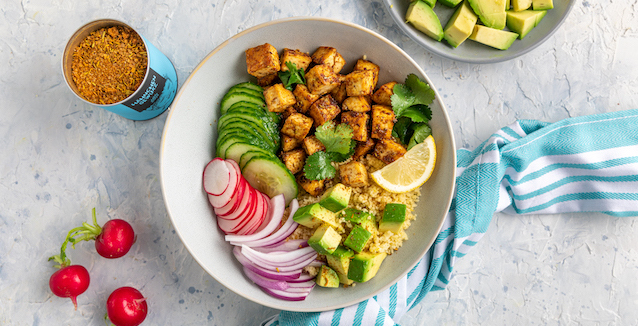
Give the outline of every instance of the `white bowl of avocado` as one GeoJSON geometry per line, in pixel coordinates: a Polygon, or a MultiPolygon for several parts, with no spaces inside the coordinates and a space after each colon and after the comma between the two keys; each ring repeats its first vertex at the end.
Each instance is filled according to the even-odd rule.
{"type": "Polygon", "coordinates": [[[423,256],[434,241],[444,220],[453,195],[456,160],[452,128],[443,103],[438,93],[430,107],[432,114],[430,125],[437,144],[437,166],[433,174],[421,191],[421,197],[415,210],[416,217],[409,229],[409,238],[398,251],[387,257],[375,277],[356,286],[345,288],[315,287],[304,301],[286,301],[270,296],[244,275],[241,265],[233,255],[233,246],[224,240],[224,233],[220,230],[202,185],[202,170],[214,156],[221,99],[230,87],[239,83],[252,80],[247,71],[245,50],[268,42],[278,49],[291,48],[311,53],[321,46],[335,47],[346,61],[345,69],[351,69],[357,60],[364,57],[380,66],[378,86],[391,81],[403,82],[409,74],[415,74],[436,92],[437,88],[418,65],[400,48],[378,34],[355,24],[322,18],[296,17],[269,22],[243,31],[217,47],[195,68],[178,93],[167,118],[162,137],[160,156],[160,173],[162,190],[167,211],[177,233],[191,255],[214,279],[234,292],[252,301],[272,308],[293,311],[324,311],[349,306],[371,297],[388,288],[406,274],[423,256]]]}
{"type": "Polygon", "coordinates": [[[509,60],[531,51],[553,35],[568,15],[574,4],[573,0],[435,0],[415,0],[411,1],[395,0],[384,0],[387,9],[399,27],[413,40],[432,53],[453,60],[471,63],[494,63],[509,60]]]}

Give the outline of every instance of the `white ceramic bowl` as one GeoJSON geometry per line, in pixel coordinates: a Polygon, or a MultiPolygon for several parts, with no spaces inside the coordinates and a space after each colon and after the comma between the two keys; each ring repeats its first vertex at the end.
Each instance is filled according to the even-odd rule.
{"type": "Polygon", "coordinates": [[[414,61],[398,47],[374,32],[353,24],[321,18],[304,17],[279,20],[253,27],[229,39],[214,50],[196,67],[175,98],[164,128],[160,153],[160,166],[161,184],[166,207],[173,225],[184,244],[194,258],[211,276],[234,292],[257,303],[277,309],[293,311],[323,311],[355,304],[380,292],[396,282],[410,270],[426,252],[436,238],[450,204],[453,193],[456,161],[453,136],[449,120],[439,94],[431,107],[433,112],[431,124],[437,145],[437,167],[432,177],[423,188],[416,214],[417,218],[408,230],[410,238],[397,252],[386,259],[376,277],[370,281],[350,288],[328,289],[316,287],[305,301],[293,302],[276,299],[264,293],[244,275],[239,264],[231,253],[232,246],[224,241],[223,233],[219,230],[202,186],[202,172],[206,163],[213,158],[219,102],[226,91],[234,84],[252,79],[246,72],[244,50],[268,42],[280,50],[286,47],[312,52],[320,45],[334,46],[348,62],[344,71],[350,71],[355,61],[364,55],[381,67],[379,84],[394,80],[402,82],[409,73],[414,73],[437,89],[414,61]]]}
{"type": "MultiPolygon", "coordinates": [[[[471,63],[494,63],[509,60],[522,55],[534,49],[551,37],[567,17],[575,2],[574,0],[555,0],[553,9],[549,10],[538,26],[536,27],[522,40],[517,39],[508,50],[502,51],[473,41],[467,40],[456,48],[449,45],[443,40],[439,42],[432,39],[405,22],[405,17],[410,1],[406,0],[383,0],[387,9],[396,23],[410,38],[430,52],[449,59],[471,63]]],[[[434,8],[444,28],[447,22],[455,10],[437,3],[434,8]]]]}

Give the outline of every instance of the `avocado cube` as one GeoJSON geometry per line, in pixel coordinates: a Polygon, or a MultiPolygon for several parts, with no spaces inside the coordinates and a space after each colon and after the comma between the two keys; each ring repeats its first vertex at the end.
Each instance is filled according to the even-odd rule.
{"type": "Polygon", "coordinates": [[[325,255],[333,253],[337,248],[341,241],[341,235],[334,230],[331,226],[325,224],[320,226],[308,240],[308,245],[317,251],[317,253],[325,255]]]}
{"type": "Polygon", "coordinates": [[[339,288],[339,278],[336,272],[331,268],[325,265],[322,265],[316,277],[315,281],[317,285],[324,287],[335,288],[339,288]]]}
{"type": "Polygon", "coordinates": [[[369,280],[375,276],[387,254],[385,253],[378,253],[376,254],[367,252],[363,252],[355,255],[350,263],[348,273],[348,278],[354,281],[359,282],[365,282],[369,280]]]}
{"type": "Polygon", "coordinates": [[[444,38],[452,47],[457,47],[467,39],[471,34],[478,19],[478,18],[466,0],[463,4],[458,7],[444,28],[444,38]]]}
{"type": "Polygon", "coordinates": [[[512,44],[519,36],[517,33],[496,29],[481,25],[475,25],[472,34],[468,38],[468,39],[502,50],[507,50],[512,44]]]}
{"type": "Polygon", "coordinates": [[[354,282],[347,277],[350,261],[354,255],[353,251],[343,246],[339,246],[332,254],[326,256],[327,262],[330,267],[334,269],[337,274],[339,278],[339,282],[346,285],[350,285],[354,282]]]}
{"type": "Polygon", "coordinates": [[[379,224],[379,232],[384,233],[382,232],[390,231],[394,233],[398,233],[401,229],[402,226],[405,221],[406,211],[406,204],[388,203],[384,210],[383,216],[379,224]]]}
{"type": "Polygon", "coordinates": [[[361,252],[364,248],[368,241],[372,237],[372,233],[367,230],[360,225],[356,225],[351,231],[344,242],[344,245],[352,249],[357,252],[361,252]]]}
{"type": "Polygon", "coordinates": [[[334,186],[325,192],[321,199],[319,203],[324,207],[333,212],[337,212],[342,210],[347,207],[353,189],[340,183],[334,186]]]}
{"type": "Polygon", "coordinates": [[[346,219],[345,220],[350,222],[353,223],[358,224],[362,223],[365,219],[370,219],[372,215],[366,212],[353,208],[347,208],[342,212],[342,216],[346,219]]]}
{"type": "Polygon", "coordinates": [[[337,222],[335,213],[329,210],[317,203],[305,206],[298,209],[293,216],[293,220],[298,223],[305,226],[310,228],[314,228],[319,226],[324,223],[329,225],[337,229],[341,228],[340,224],[337,222]]]}

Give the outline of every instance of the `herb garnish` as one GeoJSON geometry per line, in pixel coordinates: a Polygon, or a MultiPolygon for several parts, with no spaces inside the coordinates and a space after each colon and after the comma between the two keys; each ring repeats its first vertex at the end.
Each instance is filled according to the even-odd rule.
{"type": "Polygon", "coordinates": [[[326,147],[325,151],[319,151],[309,156],[306,161],[304,168],[305,178],[312,180],[320,180],[328,178],[333,178],[336,174],[336,170],[331,162],[342,162],[352,156],[356,143],[352,138],[353,130],[351,126],[344,124],[335,125],[334,121],[329,121],[318,127],[315,132],[315,136],[326,147]]]}
{"type": "Polygon", "coordinates": [[[293,90],[293,84],[306,84],[305,75],[305,69],[298,69],[294,63],[287,61],[284,64],[288,67],[288,71],[279,71],[278,75],[283,84],[285,88],[291,91],[293,90]]]}
{"type": "Polygon", "coordinates": [[[397,121],[394,126],[393,131],[393,136],[400,140],[403,144],[407,145],[408,149],[421,142],[431,134],[431,130],[428,123],[431,118],[432,113],[429,106],[433,101],[435,97],[435,92],[431,89],[429,85],[421,80],[415,74],[410,74],[406,77],[405,84],[396,84],[393,88],[393,94],[391,97],[392,105],[397,121]]]}

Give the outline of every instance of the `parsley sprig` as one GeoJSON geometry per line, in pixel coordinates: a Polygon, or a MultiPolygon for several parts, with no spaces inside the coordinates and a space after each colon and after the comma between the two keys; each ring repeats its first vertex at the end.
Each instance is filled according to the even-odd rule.
{"type": "Polygon", "coordinates": [[[422,81],[415,74],[409,74],[406,79],[404,84],[396,84],[393,88],[393,94],[391,97],[392,105],[397,121],[393,129],[393,135],[400,140],[403,144],[407,145],[408,149],[421,142],[431,134],[431,130],[428,124],[432,114],[431,110],[429,106],[433,101],[435,97],[435,93],[426,82],[422,81]]]}
{"type": "Polygon", "coordinates": [[[334,121],[329,121],[318,127],[315,132],[315,136],[326,147],[325,151],[319,151],[314,153],[307,158],[304,168],[305,178],[312,180],[320,180],[329,178],[333,178],[336,174],[336,170],[332,164],[334,162],[342,162],[352,156],[356,143],[352,138],[353,130],[351,126],[344,124],[335,125],[334,121]]]}

